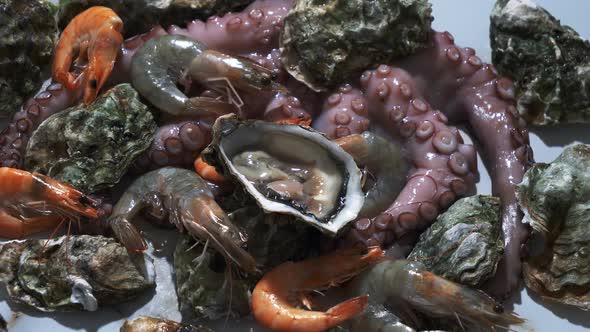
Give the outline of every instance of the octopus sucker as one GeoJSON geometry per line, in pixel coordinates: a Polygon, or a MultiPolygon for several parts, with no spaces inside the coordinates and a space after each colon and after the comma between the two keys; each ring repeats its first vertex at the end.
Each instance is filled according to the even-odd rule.
{"type": "MultiPolygon", "coordinates": [[[[500,77],[493,65],[483,63],[472,48],[463,48],[456,45],[451,34],[447,32],[433,32],[431,47],[413,56],[402,59],[396,64],[410,73],[419,82],[416,86],[432,105],[444,112],[453,124],[468,124],[470,131],[482,147],[482,156],[492,176],[492,192],[502,199],[503,213],[502,221],[506,248],[496,279],[491,288],[499,295],[507,294],[516,287],[520,276],[520,262],[521,246],[526,239],[528,232],[521,222],[522,215],[516,203],[515,187],[522,179],[525,172],[534,162],[525,123],[516,110],[515,103],[515,87],[509,79],[500,77]]],[[[455,172],[464,172],[460,166],[462,161],[456,159],[450,164],[455,172]]]]}
{"type": "Polygon", "coordinates": [[[365,72],[361,77],[361,85],[368,104],[368,115],[376,130],[386,133],[390,138],[401,142],[415,168],[408,176],[408,181],[392,205],[371,221],[357,221],[348,237],[352,241],[349,245],[358,244],[358,239],[364,237],[364,245],[389,245],[394,238],[399,238],[410,232],[423,230],[435,219],[439,212],[445,209],[462,195],[473,192],[477,173],[475,161],[475,150],[466,147],[455,128],[448,127],[439,115],[419,93],[417,85],[408,72],[391,66],[381,65],[376,70],[365,72]],[[369,224],[379,224],[370,232],[366,232],[369,224]]]}

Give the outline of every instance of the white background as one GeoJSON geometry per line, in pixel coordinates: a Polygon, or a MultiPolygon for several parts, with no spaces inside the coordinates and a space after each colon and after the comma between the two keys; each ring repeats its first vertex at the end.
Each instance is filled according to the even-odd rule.
{"type": "MultiPolygon", "coordinates": [[[[0,301],[0,314],[9,321],[9,331],[118,331],[122,323],[122,319],[142,313],[151,313],[174,319],[179,319],[172,288],[171,270],[164,264],[159,264],[157,295],[149,294],[133,303],[105,309],[92,313],[74,313],[48,314],[32,311],[5,301],[0,301]],[[25,314],[14,314],[15,311],[26,312],[25,314]]],[[[458,45],[473,47],[487,63],[490,59],[489,32],[489,16],[494,0],[431,0],[434,7],[434,28],[438,30],[448,30],[454,35],[458,45]]],[[[517,330],[528,331],[586,331],[590,329],[590,315],[582,311],[565,306],[544,304],[536,297],[531,298],[525,289],[513,299],[515,311],[528,320],[528,324],[517,330]]],[[[590,125],[570,125],[546,128],[532,128],[531,141],[537,162],[550,162],[562,151],[563,147],[577,142],[590,143],[590,125]]],[[[590,11],[590,1],[582,0],[537,0],[564,23],[574,27],[583,37],[590,37],[589,15],[590,11]]],[[[478,186],[478,193],[490,193],[490,183],[488,175],[480,159],[479,165],[481,180],[478,186]]],[[[232,328],[226,325],[225,331],[232,330],[237,331],[250,330],[247,324],[232,328]]],[[[5,291],[0,290],[0,299],[7,298],[5,291]]],[[[165,263],[165,257],[158,260],[165,263]]],[[[166,248],[169,253],[174,248],[166,248]]]]}

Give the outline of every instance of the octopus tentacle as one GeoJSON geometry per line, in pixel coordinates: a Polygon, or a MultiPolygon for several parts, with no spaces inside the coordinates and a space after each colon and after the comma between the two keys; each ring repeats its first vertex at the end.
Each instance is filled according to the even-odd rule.
{"type": "Polygon", "coordinates": [[[434,110],[421,96],[411,76],[402,69],[381,65],[375,70],[365,72],[361,78],[361,85],[368,103],[370,119],[374,125],[375,130],[382,131],[393,139],[401,141],[415,168],[409,176],[407,184],[391,206],[379,215],[371,219],[364,218],[356,221],[345,239],[349,245],[389,245],[394,240],[423,229],[430,225],[441,211],[449,207],[457,198],[474,192],[477,175],[475,150],[472,146],[464,144],[460,135],[456,128],[447,126],[447,118],[440,112],[434,110]]]}
{"type": "Polygon", "coordinates": [[[171,34],[179,34],[187,36],[192,39],[205,43],[209,48],[232,54],[243,54],[255,51],[267,53],[278,45],[278,37],[283,25],[283,21],[293,4],[293,0],[257,0],[241,12],[227,14],[221,17],[215,16],[211,17],[205,22],[198,20],[190,22],[185,29],[174,25],[167,30],[171,34]]]}
{"type": "Polygon", "coordinates": [[[34,130],[46,119],[50,116],[80,101],[83,93],[82,89],[73,91],[64,88],[61,84],[52,82],[42,91],[32,98],[27,101],[13,117],[9,125],[0,134],[0,167],[5,167],[22,168],[25,149],[34,130]]]}
{"type": "Polygon", "coordinates": [[[369,129],[368,104],[363,94],[359,89],[353,88],[350,84],[345,84],[339,88],[336,92],[326,97],[321,114],[313,121],[313,128],[325,133],[329,138],[338,138],[353,134],[359,134],[369,129]]]}
{"type": "Polygon", "coordinates": [[[206,145],[210,143],[211,137],[209,126],[197,120],[181,120],[161,126],[156,133],[154,140],[146,152],[145,152],[136,160],[135,164],[138,170],[142,172],[166,166],[190,167],[206,145]]]}
{"type": "Polygon", "coordinates": [[[528,231],[521,221],[522,217],[515,198],[515,185],[520,183],[526,171],[534,161],[525,122],[516,111],[514,86],[509,79],[501,78],[493,66],[482,61],[471,48],[462,48],[455,45],[453,36],[449,32],[433,33],[433,46],[416,56],[400,61],[399,65],[409,71],[421,82],[428,82],[428,87],[424,86],[420,87],[435,107],[442,108],[452,121],[468,123],[474,136],[483,148],[483,159],[491,174],[493,194],[501,197],[503,208],[502,225],[504,234],[505,252],[491,290],[498,295],[505,295],[516,287],[520,278],[521,264],[520,259],[521,247],[528,235],[528,231]]]}

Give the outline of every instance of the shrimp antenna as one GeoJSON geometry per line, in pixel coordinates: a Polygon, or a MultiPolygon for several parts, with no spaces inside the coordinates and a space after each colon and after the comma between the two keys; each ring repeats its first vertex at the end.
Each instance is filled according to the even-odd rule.
{"type": "Polygon", "coordinates": [[[65,222],[66,218],[62,216],[62,219],[58,225],[52,232],[49,236],[47,240],[45,242],[43,246],[40,254],[43,255],[45,252],[46,248],[48,244],[52,239],[55,235],[59,229],[63,224],[65,222]]]}

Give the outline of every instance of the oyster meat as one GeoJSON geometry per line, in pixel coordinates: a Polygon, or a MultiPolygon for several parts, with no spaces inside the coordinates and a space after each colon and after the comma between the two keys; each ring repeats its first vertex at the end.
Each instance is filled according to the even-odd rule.
{"type": "Polygon", "coordinates": [[[528,242],[530,255],[523,268],[524,279],[528,288],[544,297],[548,298],[586,310],[590,309],[590,145],[580,144],[565,149],[561,155],[550,164],[538,163],[527,171],[522,182],[517,188],[517,198],[525,216],[524,221],[530,224],[532,228],[531,238],[528,242]]]}
{"type": "Polygon", "coordinates": [[[128,301],[146,290],[154,287],[154,266],[147,256],[140,254],[131,254],[122,246],[113,239],[100,236],[80,235],[60,238],[49,241],[42,252],[46,240],[29,240],[21,242],[10,242],[0,245],[0,259],[2,267],[0,274],[0,281],[6,283],[9,296],[13,301],[25,304],[42,311],[66,311],[79,310],[96,311],[99,307],[128,301]]]}
{"type": "Polygon", "coordinates": [[[101,95],[90,105],[82,104],[57,113],[45,120],[33,134],[28,144],[25,157],[25,168],[30,171],[38,172],[67,183],[85,192],[93,192],[114,186],[126,172],[129,167],[140,154],[149,147],[156,131],[157,125],[147,106],[141,103],[137,92],[128,84],[119,84],[101,95]]]}
{"type": "Polygon", "coordinates": [[[420,235],[420,239],[407,259],[419,259],[431,271],[440,276],[453,281],[473,287],[478,287],[495,274],[496,269],[503,252],[503,244],[500,213],[500,199],[492,196],[478,195],[464,198],[456,202],[431,225],[429,229],[420,235]]]}
{"type": "Polygon", "coordinates": [[[263,210],[270,213],[280,213],[293,215],[328,234],[334,235],[348,223],[356,218],[364,202],[364,194],[361,187],[360,172],[353,158],[336,144],[323,135],[308,127],[293,125],[271,123],[263,121],[239,121],[234,114],[218,118],[213,127],[213,141],[204,151],[202,155],[205,161],[217,167],[224,175],[239,182],[263,210]]]}
{"type": "Polygon", "coordinates": [[[546,10],[532,0],[497,0],[491,16],[490,32],[491,36],[492,61],[501,74],[509,77],[515,81],[518,99],[518,112],[530,122],[536,124],[545,124],[590,122],[590,43],[569,26],[563,25],[546,10]]]}
{"type": "Polygon", "coordinates": [[[286,68],[293,76],[315,90],[324,90],[335,86],[375,64],[392,62],[396,58],[409,55],[427,46],[431,29],[432,15],[431,5],[428,0],[375,0],[371,1],[357,0],[298,0],[286,18],[280,40],[282,58],[286,68]]]}

